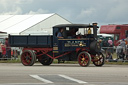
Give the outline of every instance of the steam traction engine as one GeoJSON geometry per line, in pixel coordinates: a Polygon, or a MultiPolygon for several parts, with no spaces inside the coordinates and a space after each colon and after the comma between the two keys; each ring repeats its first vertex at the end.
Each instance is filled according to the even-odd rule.
{"type": "Polygon", "coordinates": [[[105,57],[104,56],[101,52],[101,48],[99,42],[97,42],[97,27],[98,29],[97,23],[93,23],[92,25],[88,24],[65,24],[57,25],[53,27],[53,36],[49,35],[9,35],[9,42],[12,47],[23,47],[22,53],[21,56],[21,61],[23,65],[28,66],[32,66],[38,58],[38,60],[39,62],[44,65],[50,65],[53,61],[53,59],[57,59],[67,61],[78,61],[79,65],[84,67],[89,66],[90,62],[92,61],[95,66],[101,66],[103,65],[105,61],[105,57]],[[57,34],[63,27],[63,31],[62,34],[63,38],[57,38],[57,34]],[[91,33],[88,34],[88,30],[91,29],[91,33]]]}

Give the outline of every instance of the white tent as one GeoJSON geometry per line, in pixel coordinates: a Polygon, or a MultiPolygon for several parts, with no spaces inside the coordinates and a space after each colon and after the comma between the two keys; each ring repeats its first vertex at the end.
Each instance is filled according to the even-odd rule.
{"type": "Polygon", "coordinates": [[[70,22],[57,14],[53,13],[54,14],[44,14],[28,15],[0,15],[0,31],[3,31],[8,33],[9,34],[21,34],[19,35],[23,34],[21,35],[28,34],[38,34],[47,35],[52,34],[52,27],[59,24],[71,24],[71,22],[70,22]]]}

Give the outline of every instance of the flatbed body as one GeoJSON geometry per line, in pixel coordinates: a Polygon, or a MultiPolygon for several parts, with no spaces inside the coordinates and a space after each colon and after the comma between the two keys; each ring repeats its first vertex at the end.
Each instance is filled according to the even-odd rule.
{"type": "Polygon", "coordinates": [[[52,47],[53,43],[52,40],[53,42],[53,38],[52,37],[54,36],[47,35],[9,35],[9,42],[12,47],[52,47]]]}

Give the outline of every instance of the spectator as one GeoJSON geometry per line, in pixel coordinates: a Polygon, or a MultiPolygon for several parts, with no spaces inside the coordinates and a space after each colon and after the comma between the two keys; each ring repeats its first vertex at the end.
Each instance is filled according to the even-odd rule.
{"type": "Polygon", "coordinates": [[[108,43],[109,48],[107,50],[108,52],[113,53],[113,40],[112,42],[111,38],[109,38],[108,43]]]}
{"type": "Polygon", "coordinates": [[[3,43],[2,46],[2,58],[6,58],[6,47],[3,43]]]}
{"type": "Polygon", "coordinates": [[[2,58],[2,45],[0,41],[0,58],[2,58]]]}
{"type": "Polygon", "coordinates": [[[123,51],[125,54],[126,44],[126,43],[124,39],[122,39],[121,43],[120,41],[120,46],[123,47],[123,51]]]}
{"type": "Polygon", "coordinates": [[[107,50],[108,44],[106,40],[103,39],[102,41],[102,45],[105,52],[106,54],[107,50]]]}
{"type": "Polygon", "coordinates": [[[125,43],[124,39],[117,41],[121,43],[117,46],[116,51],[117,55],[117,59],[121,59],[120,58],[124,59],[124,57],[126,54],[125,49],[126,51],[126,41],[125,43]],[[120,55],[120,56],[119,57],[119,55],[120,55]]]}
{"type": "Polygon", "coordinates": [[[114,60],[113,59],[113,58],[110,52],[108,52],[106,58],[107,62],[114,60]]]}
{"type": "Polygon", "coordinates": [[[10,46],[8,42],[8,38],[5,39],[6,50],[6,54],[7,58],[11,58],[11,50],[10,46]]]}
{"type": "Polygon", "coordinates": [[[121,42],[120,41],[120,46],[125,47],[126,47],[126,43],[123,38],[121,42]]]}
{"type": "Polygon", "coordinates": [[[112,47],[113,43],[113,41],[111,39],[110,37],[108,41],[109,47],[112,47]]]}
{"type": "Polygon", "coordinates": [[[125,39],[126,45],[128,45],[128,35],[125,39]]]}
{"type": "Polygon", "coordinates": [[[102,44],[103,42],[103,47],[108,47],[108,42],[107,41],[103,39],[102,44]]]}

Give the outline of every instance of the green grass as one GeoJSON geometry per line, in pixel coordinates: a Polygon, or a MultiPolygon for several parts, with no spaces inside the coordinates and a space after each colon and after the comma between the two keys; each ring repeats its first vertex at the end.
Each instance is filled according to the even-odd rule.
{"type": "Polygon", "coordinates": [[[17,59],[13,59],[15,58],[13,57],[10,59],[2,59],[1,58],[0,63],[21,63],[20,57],[19,55],[17,59]]]}
{"type": "Polygon", "coordinates": [[[0,63],[21,63],[20,59],[16,59],[18,60],[0,60],[0,63]]]}
{"type": "Polygon", "coordinates": [[[105,62],[105,64],[114,65],[128,65],[128,62],[123,62],[119,61],[121,62],[105,62]]]}
{"type": "MultiPolygon", "coordinates": [[[[128,61],[126,62],[119,61],[117,62],[105,62],[105,64],[109,64],[116,65],[128,65],[128,61]]],[[[112,55],[113,59],[117,59],[117,54],[114,52],[112,55]]],[[[104,56],[106,56],[105,53],[104,56]]]]}

